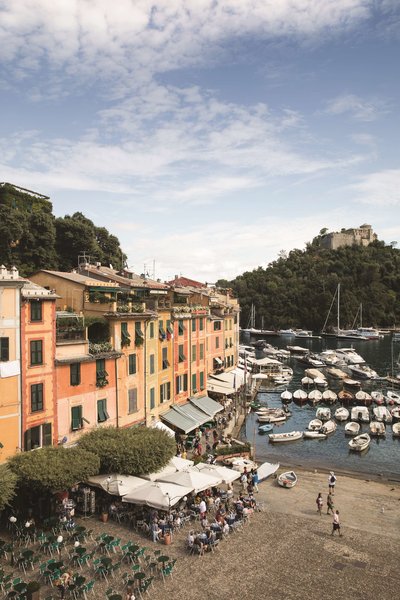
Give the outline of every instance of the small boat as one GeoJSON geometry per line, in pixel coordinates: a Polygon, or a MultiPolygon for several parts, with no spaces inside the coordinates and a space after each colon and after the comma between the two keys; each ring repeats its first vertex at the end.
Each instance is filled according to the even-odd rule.
{"type": "Polygon", "coordinates": [[[344,407],[340,407],[336,409],[334,415],[335,419],[339,421],[345,421],[348,419],[350,415],[349,410],[344,407]]]}
{"type": "Polygon", "coordinates": [[[258,432],[261,433],[265,433],[269,432],[273,430],[273,424],[265,423],[267,424],[261,425],[258,428],[258,432]]]}
{"type": "Polygon", "coordinates": [[[362,356],[357,353],[356,353],[355,349],[351,347],[349,348],[341,348],[336,349],[336,352],[339,357],[343,359],[346,364],[362,364],[366,363],[362,356]]]}
{"type": "Polygon", "coordinates": [[[291,402],[292,400],[293,395],[292,392],[291,392],[286,389],[285,391],[281,393],[281,398],[282,402],[291,402]]]}
{"type": "Polygon", "coordinates": [[[392,405],[395,404],[400,405],[400,394],[397,393],[393,391],[387,391],[386,393],[387,403],[392,405]]]}
{"type": "Polygon", "coordinates": [[[370,394],[369,393],[362,390],[359,390],[355,395],[355,399],[357,402],[361,402],[365,404],[365,406],[369,406],[372,402],[372,398],[370,394]]]}
{"type": "Polygon", "coordinates": [[[369,412],[367,407],[363,406],[356,406],[351,409],[351,420],[356,420],[367,423],[370,421],[370,417],[369,412]]]}
{"type": "Polygon", "coordinates": [[[343,403],[349,403],[354,401],[354,395],[350,392],[346,390],[341,390],[338,394],[338,400],[343,403]]]}
{"type": "Polygon", "coordinates": [[[348,368],[354,377],[356,377],[360,379],[377,379],[378,377],[378,373],[366,365],[348,365],[348,368]]]}
{"type": "Polygon", "coordinates": [[[316,418],[322,421],[328,421],[331,417],[331,412],[330,408],[326,407],[318,407],[316,411],[316,418]]]}
{"type": "Polygon", "coordinates": [[[291,432],[275,434],[269,434],[269,441],[271,442],[278,443],[284,443],[294,441],[302,438],[303,433],[300,431],[293,431],[291,432]]]}
{"type": "Polygon", "coordinates": [[[287,488],[291,488],[295,486],[297,482],[297,475],[292,471],[288,472],[286,472],[279,475],[277,479],[278,484],[282,487],[287,488]]]}
{"type": "Polygon", "coordinates": [[[335,432],[337,427],[336,423],[332,420],[327,420],[323,425],[320,431],[328,435],[333,433],[335,432]]]}
{"type": "Polygon", "coordinates": [[[271,475],[272,475],[277,471],[279,467],[279,463],[274,463],[264,462],[258,467],[257,471],[258,477],[258,481],[260,482],[266,479],[271,475]]]}
{"type": "Polygon", "coordinates": [[[277,423],[286,421],[286,415],[265,415],[263,416],[259,416],[257,420],[260,423],[277,423]]]}
{"type": "Polygon", "coordinates": [[[313,419],[309,422],[308,429],[308,430],[313,431],[319,431],[323,425],[322,420],[318,419],[313,419]]]}
{"type": "Polygon", "coordinates": [[[323,391],[322,396],[322,400],[327,403],[334,404],[337,400],[337,394],[333,391],[328,389],[328,390],[323,391]]]}
{"type": "Polygon", "coordinates": [[[305,387],[309,387],[314,385],[314,379],[310,377],[306,376],[301,379],[301,384],[305,387]]]}
{"type": "Polygon", "coordinates": [[[343,380],[344,385],[347,387],[351,389],[356,389],[361,387],[361,382],[353,379],[347,378],[343,380]]]}
{"type": "Polygon", "coordinates": [[[345,425],[345,434],[348,435],[358,435],[360,431],[360,424],[356,422],[351,421],[345,425]]]}
{"type": "Polygon", "coordinates": [[[315,389],[308,393],[308,400],[313,406],[322,400],[322,395],[321,391],[315,389]]]}
{"type": "Polygon", "coordinates": [[[301,355],[308,354],[310,349],[302,347],[298,346],[287,345],[287,349],[289,350],[291,354],[297,355],[301,355]]]}
{"type": "Polygon", "coordinates": [[[363,433],[350,440],[349,443],[349,448],[352,450],[361,452],[369,447],[371,441],[370,437],[367,433],[363,433]]]}
{"type": "Polygon", "coordinates": [[[321,377],[316,377],[314,380],[314,384],[318,387],[324,388],[328,387],[328,383],[326,379],[321,377]]]}
{"type": "Polygon", "coordinates": [[[399,422],[392,424],[392,435],[395,437],[400,437],[400,422],[399,422]]]}
{"type": "Polygon", "coordinates": [[[371,393],[371,397],[373,401],[374,402],[379,406],[384,405],[385,403],[385,399],[383,393],[380,391],[372,391],[371,393]]]}
{"type": "Polygon", "coordinates": [[[307,431],[307,430],[303,432],[303,437],[306,439],[326,439],[327,435],[326,433],[323,433],[319,431],[307,431]]]}
{"type": "Polygon", "coordinates": [[[372,410],[375,420],[381,422],[387,423],[391,423],[393,418],[393,414],[385,407],[387,406],[377,406],[372,409],[372,410]]]}
{"type": "Polygon", "coordinates": [[[379,421],[371,421],[370,424],[370,435],[374,436],[378,436],[381,437],[386,435],[386,429],[384,423],[379,421]]]}
{"type": "Polygon", "coordinates": [[[301,389],[299,389],[294,392],[293,393],[293,399],[301,402],[305,402],[308,398],[308,393],[301,389]]]}
{"type": "Polygon", "coordinates": [[[251,460],[246,458],[240,457],[236,457],[232,458],[224,459],[224,464],[231,467],[231,468],[236,471],[243,472],[245,468],[248,473],[252,469],[257,469],[257,464],[251,460]]]}
{"type": "Polygon", "coordinates": [[[326,370],[327,375],[332,378],[342,380],[347,378],[349,376],[344,371],[338,368],[334,367],[328,367],[326,370]]]}
{"type": "Polygon", "coordinates": [[[392,419],[398,421],[400,420],[400,407],[395,407],[390,411],[391,413],[392,419]]]}
{"type": "Polygon", "coordinates": [[[315,381],[316,378],[326,379],[323,373],[323,372],[318,369],[314,368],[309,368],[305,370],[305,375],[311,378],[315,381]]]}

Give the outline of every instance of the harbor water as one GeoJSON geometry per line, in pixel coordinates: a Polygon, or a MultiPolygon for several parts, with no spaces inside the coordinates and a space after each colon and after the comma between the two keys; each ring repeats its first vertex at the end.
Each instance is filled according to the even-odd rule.
{"type": "MultiPolygon", "coordinates": [[[[385,438],[371,438],[370,447],[362,453],[349,451],[348,442],[351,438],[344,433],[345,422],[337,423],[336,431],[323,440],[311,439],[301,439],[293,442],[272,444],[269,440],[268,434],[259,434],[257,416],[253,411],[247,415],[245,428],[246,438],[254,445],[257,462],[265,461],[280,462],[291,467],[302,466],[309,468],[316,468],[320,467],[364,474],[379,475],[389,479],[400,480],[400,438],[393,438],[390,425],[386,426],[387,432],[385,438]]],[[[393,367],[399,359],[400,342],[392,342],[391,336],[386,336],[382,339],[365,341],[347,340],[338,340],[331,338],[294,340],[290,338],[277,337],[264,339],[274,346],[285,349],[287,344],[305,347],[317,353],[323,350],[348,347],[352,346],[381,377],[392,374],[393,367]]],[[[315,418],[316,408],[307,403],[301,406],[291,402],[288,406],[292,414],[284,424],[274,424],[273,433],[282,433],[296,430],[305,431],[311,419],[315,418]]],[[[257,401],[270,407],[282,407],[280,395],[286,388],[281,386],[265,391],[261,390],[258,394],[257,401]]],[[[305,366],[292,357],[287,361],[295,373],[287,389],[292,392],[301,387],[301,379],[304,375],[305,366]]],[[[363,391],[392,389],[385,380],[361,381],[363,391]]],[[[328,379],[329,388],[337,392],[343,387],[340,381],[328,379]]],[[[369,432],[369,424],[362,424],[360,432],[369,432]]],[[[332,415],[340,403],[331,406],[332,415]]],[[[242,341],[248,344],[249,338],[242,341]]],[[[325,406],[322,402],[317,406],[325,406]]]]}

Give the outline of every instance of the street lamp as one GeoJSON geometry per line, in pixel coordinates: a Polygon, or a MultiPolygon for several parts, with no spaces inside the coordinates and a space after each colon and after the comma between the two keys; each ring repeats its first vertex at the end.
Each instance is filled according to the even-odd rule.
{"type": "Polygon", "coordinates": [[[15,558],[14,557],[14,551],[15,531],[17,519],[15,516],[10,516],[9,519],[11,531],[11,559],[10,563],[13,567],[15,558]]]}

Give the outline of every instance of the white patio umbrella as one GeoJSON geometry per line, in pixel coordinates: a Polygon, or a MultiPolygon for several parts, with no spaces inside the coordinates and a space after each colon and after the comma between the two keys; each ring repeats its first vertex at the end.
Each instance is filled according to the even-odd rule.
{"type": "Polygon", "coordinates": [[[213,465],[205,463],[198,463],[194,468],[198,469],[202,473],[209,474],[214,476],[216,474],[222,477],[222,482],[226,484],[231,483],[239,478],[241,474],[237,471],[228,468],[221,465],[213,465]]]}
{"type": "Polygon", "coordinates": [[[157,421],[150,427],[154,428],[159,429],[165,432],[171,437],[175,438],[175,432],[165,424],[163,422],[159,421],[157,421]]]}
{"type": "Polygon", "coordinates": [[[167,510],[179,502],[183,498],[193,491],[193,487],[186,487],[169,483],[148,481],[142,486],[130,492],[123,497],[123,502],[146,505],[158,509],[167,510]]]}
{"type": "Polygon", "coordinates": [[[194,465],[194,461],[186,459],[176,456],[174,456],[169,462],[168,464],[174,466],[178,472],[179,471],[184,470],[194,465]]]}
{"type": "Polygon", "coordinates": [[[161,480],[165,476],[175,473],[182,470],[186,469],[194,464],[194,462],[190,460],[174,456],[164,468],[157,472],[147,474],[142,476],[144,479],[152,481],[161,480]]]}
{"type": "Polygon", "coordinates": [[[170,482],[182,486],[188,486],[193,488],[196,493],[217,485],[222,483],[222,477],[216,474],[214,475],[204,474],[196,470],[187,469],[187,470],[164,476],[157,481],[170,482]]]}
{"type": "Polygon", "coordinates": [[[123,496],[133,489],[137,488],[146,483],[146,480],[138,477],[115,474],[108,475],[99,475],[88,478],[87,483],[93,486],[100,488],[113,495],[123,496]]]}

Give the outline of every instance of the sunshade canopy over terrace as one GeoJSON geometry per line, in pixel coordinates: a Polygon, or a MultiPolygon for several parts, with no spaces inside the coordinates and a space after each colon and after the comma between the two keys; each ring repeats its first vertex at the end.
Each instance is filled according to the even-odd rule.
{"type": "Polygon", "coordinates": [[[193,461],[179,457],[173,457],[166,466],[162,469],[160,471],[144,475],[142,476],[146,480],[155,481],[160,479],[164,476],[172,474],[178,471],[186,469],[194,464],[193,461]]]}
{"type": "Polygon", "coordinates": [[[162,476],[162,481],[176,484],[182,486],[187,486],[192,488],[197,493],[222,483],[222,477],[217,474],[213,475],[200,472],[196,470],[188,469],[187,470],[164,476],[162,476]]]}
{"type": "Polygon", "coordinates": [[[198,409],[204,412],[209,415],[212,419],[217,413],[223,411],[223,406],[218,402],[212,399],[207,396],[200,397],[191,397],[188,401],[198,409]]]}
{"type": "Polygon", "coordinates": [[[199,463],[192,469],[197,469],[203,474],[208,474],[212,476],[216,476],[217,475],[222,478],[222,483],[226,484],[231,483],[236,480],[241,476],[241,473],[228,468],[223,466],[207,464],[208,463],[199,463]]]}
{"type": "Polygon", "coordinates": [[[138,477],[116,474],[112,474],[108,475],[98,475],[91,477],[87,480],[88,484],[102,489],[112,495],[122,496],[146,483],[146,480],[138,477]]]}
{"type": "Polygon", "coordinates": [[[179,502],[183,498],[193,491],[193,488],[176,485],[172,483],[156,482],[151,482],[149,481],[144,485],[129,493],[123,497],[123,502],[146,505],[158,509],[167,510],[179,502]]]}
{"type": "Polygon", "coordinates": [[[197,408],[189,402],[187,404],[174,406],[167,412],[161,415],[162,419],[171,425],[184,432],[187,433],[196,429],[205,423],[210,420],[210,415],[197,408]]]}

